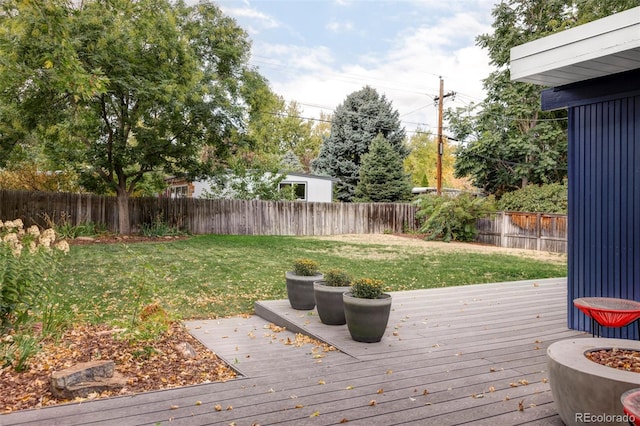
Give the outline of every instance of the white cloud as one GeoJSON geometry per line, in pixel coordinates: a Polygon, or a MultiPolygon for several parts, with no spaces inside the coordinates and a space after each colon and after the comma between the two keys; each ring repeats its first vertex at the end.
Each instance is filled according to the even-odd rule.
{"type": "Polygon", "coordinates": [[[489,30],[467,14],[462,13],[440,21],[437,26],[416,28],[398,35],[393,48],[381,57],[354,58],[353,62],[344,65],[337,69],[333,68],[333,57],[327,48],[297,49],[289,48],[287,65],[289,70],[285,78],[271,81],[275,90],[289,100],[295,100],[303,104],[307,116],[318,116],[318,107],[308,107],[309,104],[329,107],[329,113],[350,94],[366,85],[370,85],[386,96],[400,113],[408,129],[414,129],[419,122],[421,127],[434,130],[437,122],[436,110],[433,98],[438,95],[439,81],[438,76],[445,78],[445,91],[455,91],[459,93],[456,101],[447,100],[446,107],[461,106],[483,98],[482,81],[491,71],[486,52],[473,44],[475,36],[489,30]]]}
{"type": "MultiPolygon", "coordinates": [[[[269,79],[274,91],[289,101],[295,100],[303,106],[305,116],[317,118],[321,109],[330,113],[350,94],[367,85],[372,86],[393,103],[409,131],[418,126],[435,131],[437,120],[434,98],[438,94],[439,76],[445,79],[445,90],[458,92],[455,101],[448,97],[445,107],[464,106],[470,102],[484,99],[482,81],[491,71],[486,52],[474,45],[478,35],[492,31],[490,25],[486,24],[489,7],[478,9],[477,5],[485,1],[460,0],[447,10],[441,2],[425,1],[417,2],[421,9],[417,11],[410,10],[411,16],[418,17],[427,6],[438,5],[439,14],[430,15],[432,19],[405,18],[407,24],[396,34],[382,33],[374,35],[389,41],[387,50],[350,58],[346,62],[338,63],[338,46],[331,48],[321,44],[321,39],[314,39],[316,45],[295,45],[290,33],[286,43],[274,44],[254,40],[254,61],[269,79]]],[[[355,25],[351,20],[331,21],[327,28],[332,31],[352,31],[355,25]]],[[[372,39],[372,45],[379,49],[383,44],[372,39]]],[[[284,24],[280,29],[289,29],[284,24]]]]}
{"type": "Polygon", "coordinates": [[[354,24],[348,21],[341,22],[335,21],[331,21],[324,27],[327,29],[333,32],[338,33],[348,32],[352,31],[354,28],[354,24]]]}
{"type": "Polygon", "coordinates": [[[220,8],[226,15],[241,18],[247,18],[251,23],[251,28],[249,32],[255,33],[264,30],[277,28],[282,25],[274,18],[255,9],[250,7],[234,8],[227,8],[220,4],[220,8]]]}

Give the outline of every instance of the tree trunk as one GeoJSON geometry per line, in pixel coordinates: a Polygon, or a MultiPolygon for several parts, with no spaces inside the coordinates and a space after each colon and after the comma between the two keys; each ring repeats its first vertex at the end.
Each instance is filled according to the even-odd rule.
{"type": "Polygon", "coordinates": [[[117,192],[117,196],[118,220],[118,232],[125,235],[130,234],[131,231],[130,226],[129,207],[128,203],[129,195],[126,190],[120,190],[120,188],[117,192]]]}

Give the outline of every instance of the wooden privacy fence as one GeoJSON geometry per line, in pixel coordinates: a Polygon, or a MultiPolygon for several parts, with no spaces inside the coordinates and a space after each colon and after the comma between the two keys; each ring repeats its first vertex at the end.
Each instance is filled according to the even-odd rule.
{"type": "Polygon", "coordinates": [[[498,212],[493,217],[480,219],[477,222],[478,235],[475,240],[482,243],[504,247],[537,250],[563,253],[567,253],[567,215],[515,212],[498,212]]]}
{"type": "MultiPolygon", "coordinates": [[[[282,235],[325,235],[355,233],[374,233],[414,231],[416,226],[416,207],[410,204],[376,203],[318,203],[281,201],[237,200],[219,200],[184,198],[147,198],[131,198],[129,202],[131,231],[135,232],[140,230],[144,224],[150,224],[158,220],[194,234],[282,235]]],[[[0,190],[0,220],[20,218],[28,225],[35,224],[46,226],[48,219],[58,224],[65,222],[73,226],[85,223],[103,224],[111,231],[118,231],[118,215],[115,197],[101,196],[88,194],[53,193],[0,190]]]]}
{"type": "MultiPolygon", "coordinates": [[[[141,231],[143,225],[160,221],[194,234],[279,235],[317,235],[362,234],[390,232],[409,232],[417,230],[416,215],[417,208],[411,204],[387,203],[317,203],[281,201],[237,200],[218,200],[183,198],[131,198],[129,202],[131,232],[141,231]]],[[[115,197],[85,194],[36,192],[0,190],[0,220],[22,219],[26,225],[37,224],[45,227],[50,220],[57,224],[66,223],[74,226],[85,223],[103,224],[108,230],[115,232],[118,228],[118,216],[115,197]]],[[[505,247],[556,252],[567,252],[567,217],[563,215],[513,212],[500,212],[491,217],[477,220],[478,233],[476,242],[505,247]]]]}

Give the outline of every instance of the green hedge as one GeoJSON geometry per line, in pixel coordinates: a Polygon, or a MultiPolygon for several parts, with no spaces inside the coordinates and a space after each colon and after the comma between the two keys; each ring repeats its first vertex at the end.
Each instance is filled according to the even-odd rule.
{"type": "Polygon", "coordinates": [[[518,190],[504,194],[498,202],[497,206],[499,210],[510,211],[519,211],[549,213],[566,214],[568,201],[567,189],[567,185],[562,183],[553,183],[542,185],[530,185],[518,190]]]}

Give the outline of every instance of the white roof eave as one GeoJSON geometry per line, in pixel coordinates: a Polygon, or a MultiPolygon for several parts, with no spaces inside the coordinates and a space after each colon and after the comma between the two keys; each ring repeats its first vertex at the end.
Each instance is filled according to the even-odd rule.
{"type": "Polygon", "coordinates": [[[626,11],[512,48],[511,53],[511,79],[515,81],[539,84],[544,86],[555,87],[640,68],[640,6],[626,11]]]}

